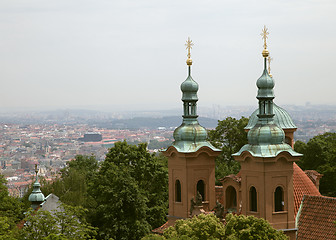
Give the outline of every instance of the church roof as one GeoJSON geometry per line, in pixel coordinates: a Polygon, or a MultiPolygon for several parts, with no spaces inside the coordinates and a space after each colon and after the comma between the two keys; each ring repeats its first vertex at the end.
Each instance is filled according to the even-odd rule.
{"type": "Polygon", "coordinates": [[[336,198],[327,197],[323,196],[313,196],[305,195],[303,198],[298,218],[297,227],[298,228],[297,237],[298,240],[303,239],[307,240],[324,239],[335,239],[336,227],[336,216],[335,212],[336,206],[336,198]]]}
{"type": "Polygon", "coordinates": [[[294,212],[295,216],[296,216],[300,207],[300,205],[305,194],[306,195],[318,196],[322,195],[320,193],[314,184],[302,169],[294,162],[293,165],[293,178],[294,198],[294,212]]]}
{"type": "MultiPolygon", "coordinates": [[[[294,123],[291,117],[286,110],[273,103],[274,119],[275,124],[281,128],[284,129],[296,129],[297,127],[294,123]]],[[[249,119],[249,121],[245,129],[248,130],[252,129],[256,124],[258,120],[258,113],[259,109],[256,109],[251,115],[249,119]]]]}

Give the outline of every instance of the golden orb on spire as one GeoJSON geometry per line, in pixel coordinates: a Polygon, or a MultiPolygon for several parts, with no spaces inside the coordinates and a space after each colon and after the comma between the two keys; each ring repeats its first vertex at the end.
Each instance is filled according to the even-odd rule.
{"type": "Polygon", "coordinates": [[[185,45],[187,50],[188,50],[188,55],[187,53],[188,58],[186,62],[188,66],[191,66],[192,64],[191,54],[190,51],[192,48],[192,47],[194,44],[190,38],[189,36],[188,39],[189,40],[187,40],[185,45]]]}
{"type": "Polygon", "coordinates": [[[264,29],[263,27],[261,35],[264,41],[264,48],[262,52],[263,57],[266,58],[269,56],[269,53],[267,49],[267,44],[266,40],[267,40],[269,34],[268,30],[264,24],[264,29]]]}

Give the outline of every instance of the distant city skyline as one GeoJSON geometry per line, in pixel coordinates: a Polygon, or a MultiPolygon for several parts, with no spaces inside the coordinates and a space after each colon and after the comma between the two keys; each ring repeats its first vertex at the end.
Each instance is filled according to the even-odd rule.
{"type": "Polygon", "coordinates": [[[336,15],[336,2],[331,0],[311,1],[293,0],[277,1],[273,0],[263,1],[222,1],[218,0],[210,1],[161,1],[147,0],[103,1],[75,0],[69,1],[14,0],[0,2],[0,79],[1,83],[0,100],[0,110],[20,109],[93,108],[101,106],[114,106],[120,110],[149,110],[181,108],[181,96],[180,85],[187,77],[185,42],[189,36],[195,44],[190,55],[193,59],[192,76],[200,85],[199,93],[199,106],[257,106],[255,81],[261,76],[263,68],[263,59],[261,55],[263,43],[260,33],[265,24],[269,30],[268,49],[272,58],[271,71],[275,80],[275,102],[280,105],[303,105],[307,103],[336,105],[336,98],[334,92],[336,88],[336,72],[334,71],[336,51],[336,15]]]}

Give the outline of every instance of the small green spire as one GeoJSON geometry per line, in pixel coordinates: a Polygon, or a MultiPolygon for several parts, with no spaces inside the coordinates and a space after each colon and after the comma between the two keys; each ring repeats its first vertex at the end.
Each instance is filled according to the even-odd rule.
{"type": "Polygon", "coordinates": [[[284,130],[274,123],[274,116],[273,109],[274,105],[273,100],[275,98],[273,89],[275,85],[273,78],[269,76],[267,69],[267,58],[269,54],[266,43],[267,35],[269,34],[266,27],[264,27],[262,35],[264,40],[264,48],[262,53],[264,60],[264,69],[262,75],[257,81],[258,92],[257,97],[259,104],[258,114],[257,115],[258,119],[255,125],[248,131],[248,143],[241,148],[239,152],[232,155],[235,156],[239,156],[246,151],[250,152],[253,156],[262,157],[275,157],[281,152],[285,151],[290,153],[293,156],[301,156],[301,154],[296,153],[288,144],[284,143],[285,135],[284,130]]]}
{"type": "Polygon", "coordinates": [[[177,128],[175,130],[173,135],[175,140],[172,145],[180,152],[196,152],[200,147],[206,146],[210,148],[215,151],[219,151],[210,144],[207,140],[207,132],[205,128],[200,125],[197,119],[198,118],[197,111],[197,104],[198,98],[197,94],[199,87],[197,83],[191,76],[191,67],[192,63],[190,51],[193,45],[193,44],[189,37],[186,44],[188,51],[188,58],[186,62],[188,66],[188,76],[186,80],[181,84],[182,97],[183,107],[183,121],[181,125],[177,128]]]}
{"type": "Polygon", "coordinates": [[[40,184],[38,180],[38,173],[37,164],[35,164],[35,175],[36,173],[35,181],[33,185],[33,190],[31,194],[30,193],[28,200],[33,204],[31,205],[33,209],[37,209],[40,205],[42,203],[45,201],[45,198],[43,194],[40,189],[40,184]]]}

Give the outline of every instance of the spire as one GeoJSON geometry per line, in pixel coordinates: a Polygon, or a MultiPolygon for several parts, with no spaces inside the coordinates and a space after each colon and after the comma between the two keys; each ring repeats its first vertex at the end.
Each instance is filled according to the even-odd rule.
{"type": "Polygon", "coordinates": [[[269,118],[269,119],[273,118],[274,114],[273,113],[273,104],[274,94],[273,90],[274,86],[275,85],[273,80],[269,75],[268,71],[267,70],[267,58],[269,55],[269,53],[267,49],[267,39],[269,34],[268,30],[265,25],[262,31],[261,35],[264,41],[264,48],[262,52],[262,56],[264,57],[264,70],[262,75],[257,81],[258,93],[257,98],[259,101],[259,112],[258,117],[263,118],[269,118]]]}
{"type": "Polygon", "coordinates": [[[198,98],[197,94],[199,87],[197,83],[191,76],[191,68],[192,62],[191,55],[191,51],[193,44],[192,40],[189,37],[185,45],[188,51],[187,56],[188,57],[186,62],[188,66],[188,77],[181,85],[183,108],[183,122],[179,127],[175,129],[174,134],[174,139],[173,146],[180,152],[193,152],[197,151],[201,147],[206,146],[216,151],[219,151],[213,147],[207,140],[207,132],[205,128],[200,125],[197,119],[198,118],[197,111],[197,104],[198,98]]]}
{"type": "MultiPolygon", "coordinates": [[[[189,40],[187,40],[185,45],[187,50],[188,50],[188,55],[187,53],[188,58],[186,62],[188,66],[191,66],[192,64],[191,54],[190,52],[192,48],[193,44],[194,45],[192,41],[192,39],[191,41],[189,36],[188,39],[189,40]]],[[[190,70],[190,67],[189,68],[190,70]]]]}
{"type": "Polygon", "coordinates": [[[297,155],[289,145],[284,143],[285,137],[284,131],[274,123],[274,116],[273,109],[274,105],[273,100],[275,98],[273,89],[275,84],[267,69],[267,63],[269,55],[267,48],[267,41],[269,33],[265,25],[261,34],[264,41],[262,55],[264,59],[264,69],[262,75],[257,81],[257,85],[258,89],[257,98],[259,102],[259,107],[257,115],[258,119],[256,123],[248,133],[248,144],[242,147],[239,152],[232,156],[240,156],[245,151],[249,151],[253,156],[264,157],[275,157],[279,152],[284,151],[290,152],[291,156],[297,155]]]}
{"type": "Polygon", "coordinates": [[[36,174],[34,185],[33,183],[33,188],[32,192],[29,196],[28,200],[33,204],[31,205],[33,209],[37,209],[40,205],[40,204],[44,202],[45,198],[43,194],[40,189],[40,184],[38,180],[38,171],[37,164],[35,164],[35,176],[36,174]]]}
{"type": "Polygon", "coordinates": [[[188,55],[187,53],[188,58],[186,62],[188,66],[188,76],[186,80],[181,84],[182,98],[183,103],[184,107],[184,111],[183,118],[185,119],[187,118],[196,120],[198,116],[197,115],[197,100],[198,102],[197,92],[199,87],[196,81],[195,82],[191,76],[191,67],[192,63],[191,54],[190,50],[191,51],[193,44],[192,40],[188,37],[188,41],[187,39],[185,46],[188,51],[188,55]]]}
{"type": "Polygon", "coordinates": [[[264,58],[267,58],[269,54],[268,50],[267,49],[267,39],[269,34],[268,30],[264,24],[264,28],[262,29],[262,33],[260,34],[262,37],[264,41],[264,48],[262,54],[264,58]]]}

